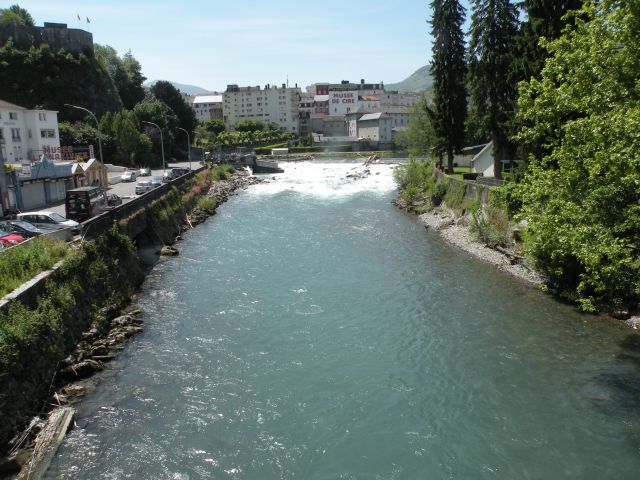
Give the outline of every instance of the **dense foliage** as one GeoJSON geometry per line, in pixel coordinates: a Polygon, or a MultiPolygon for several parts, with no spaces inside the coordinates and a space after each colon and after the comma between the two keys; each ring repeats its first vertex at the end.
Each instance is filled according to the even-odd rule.
{"type": "Polygon", "coordinates": [[[151,87],[150,91],[157,99],[165,103],[173,112],[177,118],[177,126],[186,130],[192,134],[197,124],[195,113],[185,100],[180,91],[169,82],[165,81],[158,81],[151,87]]]}
{"type": "Polygon", "coordinates": [[[30,26],[34,26],[34,22],[33,18],[28,11],[22,8],[18,5],[13,5],[8,8],[0,9],[0,25],[11,25],[30,26]]]}
{"type": "Polygon", "coordinates": [[[436,144],[440,140],[436,138],[432,122],[432,115],[429,110],[427,98],[423,96],[412,108],[409,117],[407,128],[398,132],[395,138],[396,144],[408,151],[408,153],[415,156],[424,157],[428,155],[432,146],[436,144]]]}
{"type": "Polygon", "coordinates": [[[143,84],[146,79],[141,72],[141,65],[133,56],[129,50],[121,59],[117,54],[116,50],[109,46],[103,46],[98,44],[94,44],[94,51],[96,57],[110,75],[116,87],[124,108],[131,109],[139,102],[143,100],[145,96],[145,92],[143,84]]]}
{"type": "Polygon", "coordinates": [[[39,106],[47,109],[59,111],[68,119],[80,119],[85,115],[81,112],[64,108],[64,103],[87,106],[99,117],[106,111],[116,111],[122,108],[121,100],[111,78],[97,60],[90,54],[73,54],[63,50],[53,51],[45,44],[33,46],[27,50],[15,48],[13,43],[9,41],[0,47],[0,91],[3,100],[28,108],[39,106]]]}
{"type": "Polygon", "coordinates": [[[518,137],[523,142],[539,142],[551,153],[532,162],[528,177],[521,189],[524,216],[528,223],[529,238],[526,246],[556,288],[567,291],[587,309],[591,309],[596,301],[605,300],[625,307],[637,303],[640,292],[640,259],[638,255],[640,228],[640,59],[640,12],[636,1],[608,1],[589,3],[576,20],[575,30],[548,44],[551,55],[540,77],[522,85],[518,117],[527,125],[518,137]]]}

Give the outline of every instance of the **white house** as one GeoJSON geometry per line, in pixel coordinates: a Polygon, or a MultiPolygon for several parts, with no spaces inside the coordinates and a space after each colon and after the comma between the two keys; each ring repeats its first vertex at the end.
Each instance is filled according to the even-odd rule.
{"type": "Polygon", "coordinates": [[[474,172],[480,173],[483,177],[494,177],[494,165],[493,146],[493,142],[491,141],[484,146],[480,152],[475,155],[471,161],[471,166],[474,172]]]}
{"type": "Polygon", "coordinates": [[[37,161],[45,149],[60,149],[57,111],[47,110],[31,110],[0,100],[0,147],[6,163],[15,164],[31,163],[37,161]]]}
{"type": "MultiPolygon", "coordinates": [[[[493,147],[493,143],[491,140],[480,152],[475,155],[471,161],[471,166],[474,172],[480,173],[483,177],[495,178],[493,147]]],[[[501,162],[501,173],[510,172],[511,167],[514,165],[523,165],[523,160],[517,160],[503,159],[501,162]]]]}
{"type": "Polygon", "coordinates": [[[210,95],[195,95],[192,99],[191,104],[198,122],[210,119],[223,119],[223,94],[212,94],[210,95]]]}

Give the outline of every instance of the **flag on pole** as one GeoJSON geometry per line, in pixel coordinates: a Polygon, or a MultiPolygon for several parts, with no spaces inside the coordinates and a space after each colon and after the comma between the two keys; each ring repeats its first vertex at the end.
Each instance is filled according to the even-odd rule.
{"type": "Polygon", "coordinates": [[[87,24],[88,23],[90,23],[90,21],[88,17],[86,19],[87,24]]]}
{"type": "Polygon", "coordinates": [[[77,18],[79,22],[81,19],[79,14],[77,14],[77,18]]]}

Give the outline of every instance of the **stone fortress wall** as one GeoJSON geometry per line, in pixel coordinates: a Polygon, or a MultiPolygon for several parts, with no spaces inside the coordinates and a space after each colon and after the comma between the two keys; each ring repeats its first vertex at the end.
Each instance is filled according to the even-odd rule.
{"type": "Polygon", "coordinates": [[[43,27],[35,26],[5,25],[0,27],[0,45],[4,45],[11,38],[16,47],[23,49],[29,49],[32,45],[37,46],[47,43],[53,51],[57,51],[61,49],[74,53],[81,53],[87,50],[93,50],[93,37],[91,33],[80,29],[68,28],[66,24],[45,22],[43,27]]]}

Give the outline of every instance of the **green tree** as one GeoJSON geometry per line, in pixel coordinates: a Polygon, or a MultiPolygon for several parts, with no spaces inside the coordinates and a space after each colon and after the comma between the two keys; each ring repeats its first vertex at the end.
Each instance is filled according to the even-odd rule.
{"type": "Polygon", "coordinates": [[[152,143],[150,139],[145,133],[141,133],[138,119],[132,111],[123,110],[114,114],[105,114],[100,121],[101,131],[109,133],[113,139],[116,149],[113,160],[116,164],[132,166],[140,166],[149,164],[151,159],[152,143]]]}
{"type": "Polygon", "coordinates": [[[636,0],[604,0],[587,4],[576,19],[575,28],[554,41],[542,43],[551,52],[539,79],[534,78],[522,84],[519,102],[519,119],[524,126],[518,137],[520,141],[541,143],[549,153],[542,158],[532,160],[530,172],[521,188],[523,215],[528,223],[527,247],[556,289],[566,292],[588,310],[598,301],[605,300],[621,306],[636,305],[640,296],[640,139],[640,49],[640,11],[636,0]]]}
{"type": "Polygon", "coordinates": [[[516,96],[516,86],[510,79],[513,58],[512,50],[518,29],[518,20],[516,8],[509,0],[473,0],[469,48],[469,81],[472,105],[477,113],[477,117],[493,142],[494,174],[496,178],[501,178],[501,160],[512,159],[514,152],[509,140],[509,122],[514,111],[516,96]]]}
{"type": "Polygon", "coordinates": [[[464,37],[462,30],[462,26],[464,22],[464,9],[457,0],[432,0],[431,5],[433,12],[431,23],[433,40],[431,74],[433,78],[433,99],[434,103],[432,124],[436,135],[440,140],[438,143],[447,157],[447,171],[453,174],[454,153],[463,146],[465,127],[465,118],[467,107],[467,93],[465,81],[466,72],[464,37]]]}
{"type": "Polygon", "coordinates": [[[28,11],[22,8],[17,4],[5,9],[0,9],[0,25],[9,25],[32,26],[36,25],[33,18],[28,11]]]}
{"type": "Polygon", "coordinates": [[[583,0],[523,0],[522,6],[526,14],[526,20],[522,25],[521,31],[518,39],[514,64],[515,81],[528,80],[540,73],[548,56],[548,52],[540,43],[540,39],[552,40],[558,38],[567,24],[571,22],[571,17],[566,17],[567,12],[582,8],[583,0]]]}
{"type": "Polygon", "coordinates": [[[192,134],[197,124],[195,113],[186,101],[178,89],[173,86],[170,82],[164,81],[158,81],[150,89],[151,93],[159,100],[165,103],[174,113],[178,120],[177,127],[183,128],[192,134]]]}
{"type": "Polygon", "coordinates": [[[269,128],[266,122],[258,120],[249,119],[245,119],[240,121],[235,124],[234,130],[240,132],[253,132],[263,130],[268,130],[269,128]]]}
{"type": "Polygon", "coordinates": [[[433,127],[426,97],[423,96],[415,106],[411,110],[407,127],[404,131],[398,132],[396,139],[396,143],[407,150],[410,154],[420,157],[424,157],[428,155],[433,144],[437,141],[434,137],[436,136],[433,127]]]}
{"type": "MultiPolygon", "coordinates": [[[[87,117],[86,121],[78,121],[71,123],[67,121],[63,121],[59,123],[59,133],[61,146],[69,146],[86,147],[89,145],[94,145],[94,152],[98,155],[98,131],[92,118],[87,117]]],[[[102,145],[105,163],[110,162],[116,150],[115,143],[110,135],[105,133],[101,127],[100,134],[100,138],[102,145]]]]}
{"type": "Polygon", "coordinates": [[[109,46],[104,46],[95,44],[94,49],[96,57],[109,74],[115,85],[125,109],[132,109],[136,104],[144,99],[145,95],[143,84],[146,79],[142,74],[140,64],[133,56],[129,50],[122,58],[119,57],[116,50],[109,46]]]}
{"type": "Polygon", "coordinates": [[[217,135],[226,129],[223,120],[219,119],[207,119],[200,123],[201,125],[206,131],[217,135]]]}
{"type": "Polygon", "coordinates": [[[148,93],[143,101],[138,103],[133,110],[136,117],[147,135],[152,139],[156,158],[160,159],[161,149],[160,143],[161,139],[160,133],[156,127],[142,123],[145,121],[152,122],[158,125],[162,130],[162,137],[164,141],[164,146],[165,158],[174,149],[175,135],[178,125],[178,119],[173,111],[163,102],[159,100],[152,94],[148,93]]]}

